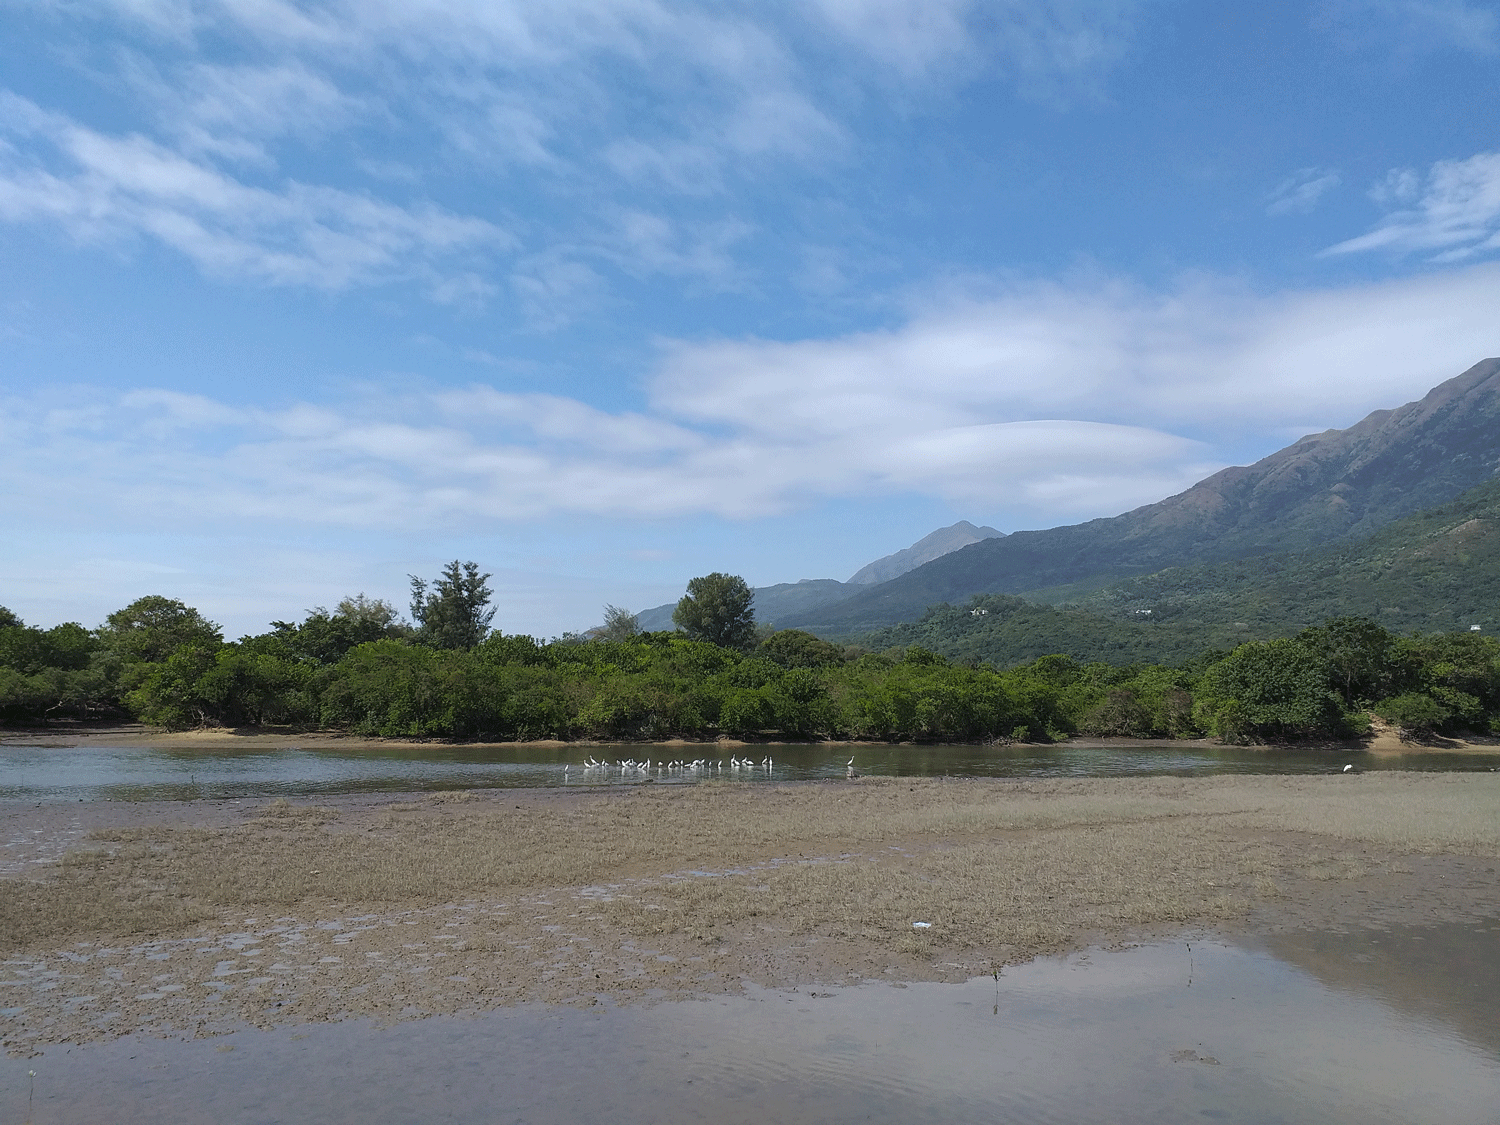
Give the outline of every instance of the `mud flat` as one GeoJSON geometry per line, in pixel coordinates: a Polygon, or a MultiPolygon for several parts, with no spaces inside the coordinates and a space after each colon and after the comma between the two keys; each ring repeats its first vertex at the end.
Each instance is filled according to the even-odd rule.
{"type": "Polygon", "coordinates": [[[473,1015],[529,1001],[581,1006],[853,981],[965,980],[1044,953],[1178,933],[1276,934],[1469,921],[1500,916],[1500,774],[1377,773],[1336,776],[1023,780],[861,780],[749,787],[713,783],[623,791],[497,790],[291,803],[261,800],[0,805],[0,1029],[9,1054],[145,1031],[186,1036],[364,1018],[390,1022],[430,1015],[473,1015]]]}

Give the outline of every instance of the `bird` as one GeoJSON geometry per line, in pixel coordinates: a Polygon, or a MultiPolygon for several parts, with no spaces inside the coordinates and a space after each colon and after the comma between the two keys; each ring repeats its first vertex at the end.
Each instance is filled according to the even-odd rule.
{"type": "Polygon", "coordinates": [[[1346,764],[1341,772],[1346,773],[1353,771],[1354,768],[1352,764],[1346,764]]]}

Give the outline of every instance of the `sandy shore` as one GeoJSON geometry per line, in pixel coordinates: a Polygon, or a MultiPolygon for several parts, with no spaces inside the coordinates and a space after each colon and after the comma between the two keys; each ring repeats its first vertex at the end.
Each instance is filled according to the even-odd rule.
{"type": "Polygon", "coordinates": [[[772,786],[645,787],[631,792],[489,791],[400,798],[341,797],[318,805],[259,801],[0,805],[0,939],[4,944],[0,1036],[11,1053],[142,1030],[188,1035],[363,1016],[385,1019],[480,1012],[526,1000],[585,1005],[737,990],[746,980],[771,986],[880,979],[960,979],[1071,946],[1193,929],[1250,932],[1417,923],[1500,915],[1500,775],[1379,773],[1347,776],[1043,781],[882,779],[772,786]]]}

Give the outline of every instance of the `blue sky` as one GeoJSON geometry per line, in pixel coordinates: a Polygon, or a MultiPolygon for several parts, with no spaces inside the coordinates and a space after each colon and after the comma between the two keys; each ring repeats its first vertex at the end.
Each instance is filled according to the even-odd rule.
{"type": "Polygon", "coordinates": [[[1318,430],[1409,400],[1500,349],[1500,6],[1478,0],[1095,0],[835,0],[694,4],[657,0],[106,0],[0,3],[0,600],[32,623],[86,622],[152,591],[195,603],[236,636],[360,590],[405,604],[406,576],[472,557],[493,573],[501,628],[546,636],[594,624],[605,601],[639,609],[676,598],[691,575],[730,569],[756,585],[849,573],[959,517],[1015,531],[1119,513],[1318,430]]]}

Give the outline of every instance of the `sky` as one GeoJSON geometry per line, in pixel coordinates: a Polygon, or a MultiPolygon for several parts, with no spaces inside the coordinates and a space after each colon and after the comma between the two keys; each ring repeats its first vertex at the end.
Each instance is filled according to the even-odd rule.
{"type": "Polygon", "coordinates": [[[498,628],[545,637],[597,624],[606,603],[641,609],[677,599],[690,576],[725,570],[756,584],[839,577],[960,518],[1012,532],[1119,514],[1319,431],[1410,400],[1500,350],[1500,2],[1469,0],[732,0],[0,0],[0,601],[33,625],[91,624],[145,593],[181,598],[240,636],[360,591],[407,606],[409,578],[470,558],[492,573],[498,628]]]}

